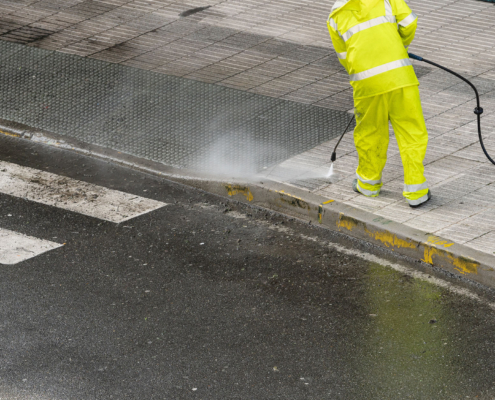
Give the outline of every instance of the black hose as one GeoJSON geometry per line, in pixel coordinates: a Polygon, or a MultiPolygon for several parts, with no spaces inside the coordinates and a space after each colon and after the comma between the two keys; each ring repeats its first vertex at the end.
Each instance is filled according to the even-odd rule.
{"type": "Polygon", "coordinates": [[[484,145],[481,130],[481,114],[483,113],[483,109],[480,105],[480,101],[478,92],[475,86],[468,80],[462,76],[455,72],[445,67],[428,60],[427,60],[422,57],[409,53],[410,58],[430,64],[439,68],[454,75],[468,84],[474,90],[476,97],[477,106],[474,110],[474,112],[477,116],[478,133],[480,144],[485,155],[490,162],[495,165],[495,161],[491,158],[486,149],[484,145]]]}

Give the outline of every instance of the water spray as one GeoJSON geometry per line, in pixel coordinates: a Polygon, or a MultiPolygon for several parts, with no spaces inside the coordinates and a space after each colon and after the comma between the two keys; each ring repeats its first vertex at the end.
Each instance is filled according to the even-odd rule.
{"type": "MultiPolygon", "coordinates": [[[[481,114],[483,113],[483,109],[480,105],[480,101],[478,92],[476,88],[470,81],[459,74],[445,67],[416,55],[408,53],[409,57],[416,60],[430,64],[447,72],[457,77],[468,84],[474,91],[476,96],[476,101],[477,105],[474,110],[474,112],[477,116],[478,134],[481,147],[485,155],[490,162],[495,165],[495,161],[491,158],[486,149],[484,145],[481,130],[481,114]]],[[[331,177],[333,174],[333,163],[336,159],[336,151],[342,139],[347,132],[350,125],[354,118],[354,114],[353,117],[350,121],[337,143],[331,156],[331,165],[328,173],[327,178],[331,177]]]]}

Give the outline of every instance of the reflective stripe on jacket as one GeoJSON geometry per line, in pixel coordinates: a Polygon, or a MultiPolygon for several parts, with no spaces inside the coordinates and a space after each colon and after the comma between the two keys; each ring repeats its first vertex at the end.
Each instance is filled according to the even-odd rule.
{"type": "Polygon", "coordinates": [[[331,38],[339,60],[349,73],[351,84],[354,89],[354,98],[358,99],[385,93],[403,87],[419,84],[407,52],[407,48],[413,40],[417,24],[417,17],[403,0],[351,0],[339,7],[334,7],[328,19],[327,23],[331,38]]]}

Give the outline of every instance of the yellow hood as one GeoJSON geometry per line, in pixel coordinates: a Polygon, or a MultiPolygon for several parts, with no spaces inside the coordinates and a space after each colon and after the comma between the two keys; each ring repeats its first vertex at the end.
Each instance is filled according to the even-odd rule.
{"type": "Polygon", "coordinates": [[[357,12],[359,18],[365,18],[373,7],[375,7],[378,2],[384,0],[337,0],[334,5],[331,12],[330,17],[343,10],[353,11],[357,12]]]}

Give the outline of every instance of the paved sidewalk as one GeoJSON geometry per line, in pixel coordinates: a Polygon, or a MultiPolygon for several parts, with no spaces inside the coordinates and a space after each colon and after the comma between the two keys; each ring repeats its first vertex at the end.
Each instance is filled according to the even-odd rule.
{"type": "MultiPolygon", "coordinates": [[[[176,76],[328,110],[346,112],[352,108],[352,93],[347,78],[331,48],[325,24],[331,3],[324,1],[291,2],[254,0],[210,1],[211,8],[182,18],[180,13],[206,4],[195,1],[188,2],[111,0],[107,1],[0,1],[0,39],[145,70],[176,76]]],[[[416,210],[410,209],[402,198],[402,169],[395,139],[391,136],[389,160],[384,172],[385,185],[379,198],[371,199],[356,195],[350,187],[357,161],[350,133],[341,145],[335,168],[340,177],[332,183],[316,178],[328,170],[332,139],[291,156],[279,166],[264,171],[273,179],[277,179],[421,230],[441,236],[491,254],[495,253],[495,216],[492,198],[495,194],[495,167],[487,162],[477,142],[473,95],[467,86],[448,74],[425,65],[416,65],[430,140],[426,161],[426,172],[434,197],[428,205],[416,210]]],[[[419,16],[419,29],[411,51],[457,70],[473,80],[482,95],[483,125],[488,151],[495,155],[495,136],[491,133],[495,127],[495,9],[493,4],[474,0],[440,1],[413,0],[408,3],[419,16]]]]}

